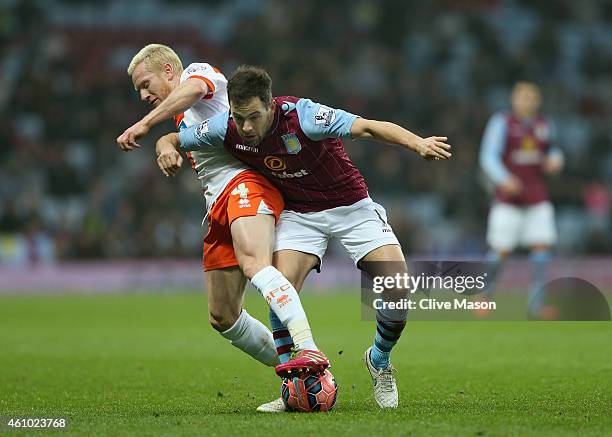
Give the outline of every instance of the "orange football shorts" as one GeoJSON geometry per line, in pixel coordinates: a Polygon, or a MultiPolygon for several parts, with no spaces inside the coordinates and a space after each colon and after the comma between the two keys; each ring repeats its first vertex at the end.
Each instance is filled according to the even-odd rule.
{"type": "Polygon", "coordinates": [[[230,230],[230,226],[234,220],[240,217],[254,216],[260,213],[267,213],[274,216],[277,222],[284,207],[284,201],[279,191],[263,176],[251,170],[245,170],[233,178],[218,198],[210,210],[208,218],[208,231],[204,239],[203,264],[205,271],[219,269],[239,265],[234,252],[232,237],[230,230]]]}

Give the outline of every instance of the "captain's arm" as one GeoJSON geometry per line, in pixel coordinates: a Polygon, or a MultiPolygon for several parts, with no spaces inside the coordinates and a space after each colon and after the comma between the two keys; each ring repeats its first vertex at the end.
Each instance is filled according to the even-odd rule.
{"type": "Polygon", "coordinates": [[[171,118],[182,113],[193,106],[196,102],[205,97],[209,92],[209,88],[206,82],[198,78],[193,77],[187,79],[178,85],[168,96],[162,103],[146,115],[142,120],[149,128],[163,121],[171,118]]]}

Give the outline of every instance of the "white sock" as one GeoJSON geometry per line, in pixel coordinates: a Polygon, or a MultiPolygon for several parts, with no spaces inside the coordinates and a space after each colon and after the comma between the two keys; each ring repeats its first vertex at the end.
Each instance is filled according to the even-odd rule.
{"type": "Polygon", "coordinates": [[[258,320],[249,315],[246,310],[243,309],[239,317],[233,326],[229,329],[221,333],[223,337],[229,340],[231,344],[267,366],[277,366],[280,362],[276,350],[272,334],[269,329],[258,320]]]}
{"type": "Polygon", "coordinates": [[[256,273],[251,280],[252,284],[258,289],[282,323],[286,326],[297,349],[305,349],[318,350],[313,340],[310,327],[308,321],[297,292],[287,279],[282,274],[282,273],[272,266],[268,266],[256,273]]]}

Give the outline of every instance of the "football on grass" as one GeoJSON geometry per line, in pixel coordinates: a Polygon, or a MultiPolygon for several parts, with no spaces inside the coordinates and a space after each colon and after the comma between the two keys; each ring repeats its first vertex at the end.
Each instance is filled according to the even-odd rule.
{"type": "Polygon", "coordinates": [[[311,375],[306,374],[299,377],[284,379],[281,386],[281,396],[286,406],[292,411],[309,412],[323,412],[331,410],[336,403],[338,387],[336,382],[331,372],[327,370],[322,374],[311,375]]]}

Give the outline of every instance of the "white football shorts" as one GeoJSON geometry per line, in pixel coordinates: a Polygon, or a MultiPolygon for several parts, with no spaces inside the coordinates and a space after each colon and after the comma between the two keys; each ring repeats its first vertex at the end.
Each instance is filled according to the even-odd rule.
{"type": "Polygon", "coordinates": [[[348,206],[342,206],[318,212],[302,213],[284,210],[281,215],[276,228],[276,239],[274,251],[290,249],[316,255],[321,262],[327,248],[330,238],[336,238],[347,252],[355,264],[371,251],[386,245],[400,245],[398,240],[388,222],[385,209],[368,197],[348,206]]]}
{"type": "Polygon", "coordinates": [[[528,248],[535,245],[544,245],[551,246],[555,244],[557,239],[553,205],[548,200],[529,206],[521,207],[507,203],[497,202],[492,205],[488,219],[487,241],[491,248],[496,251],[509,252],[520,246],[528,248]]]}

